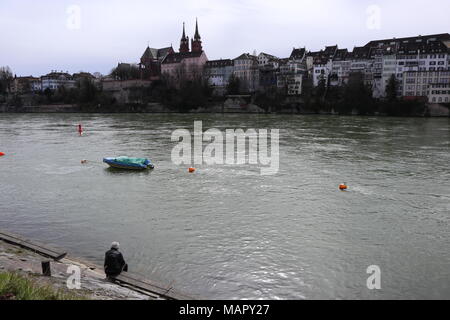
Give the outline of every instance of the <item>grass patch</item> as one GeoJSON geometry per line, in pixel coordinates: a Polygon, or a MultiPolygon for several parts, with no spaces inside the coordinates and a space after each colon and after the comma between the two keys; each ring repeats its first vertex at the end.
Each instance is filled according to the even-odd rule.
{"type": "Polygon", "coordinates": [[[25,252],[23,250],[19,249],[7,249],[6,251],[7,253],[16,254],[24,254],[25,252]]]}
{"type": "Polygon", "coordinates": [[[4,272],[0,274],[0,300],[87,300],[86,297],[61,290],[56,289],[49,285],[44,285],[31,278],[15,273],[4,272]]]}

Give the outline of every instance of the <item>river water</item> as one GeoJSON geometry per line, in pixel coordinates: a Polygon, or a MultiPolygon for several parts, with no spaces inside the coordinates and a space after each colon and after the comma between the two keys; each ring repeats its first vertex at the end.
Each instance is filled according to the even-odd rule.
{"type": "Polygon", "coordinates": [[[7,154],[0,159],[0,228],[65,248],[74,254],[100,264],[111,241],[118,241],[132,270],[160,282],[173,284],[178,290],[207,299],[389,299],[450,298],[450,119],[256,115],[176,115],[0,114],[0,151],[7,154]],[[280,170],[275,176],[261,176],[258,165],[198,165],[196,174],[189,174],[186,166],[177,166],[171,162],[172,131],[183,127],[192,130],[195,120],[202,120],[204,128],[269,128],[280,129],[280,170]],[[120,155],[148,157],[157,165],[153,173],[109,171],[101,162],[103,157],[120,155]],[[381,290],[369,290],[366,285],[367,267],[377,265],[381,270],[381,290]],[[79,138],[75,130],[78,123],[84,124],[85,135],[79,138]],[[338,191],[338,185],[345,181],[350,187],[348,192],[338,191]],[[85,166],[79,162],[83,159],[91,160],[85,166]]]}

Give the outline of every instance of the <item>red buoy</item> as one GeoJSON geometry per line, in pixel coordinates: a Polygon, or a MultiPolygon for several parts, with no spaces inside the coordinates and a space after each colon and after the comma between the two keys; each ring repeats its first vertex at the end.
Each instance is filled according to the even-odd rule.
{"type": "Polygon", "coordinates": [[[339,187],[340,190],[342,191],[346,191],[348,188],[348,186],[344,183],[345,184],[341,184],[339,187]]]}
{"type": "Polygon", "coordinates": [[[5,156],[5,153],[1,152],[0,153],[0,157],[5,156]]]}

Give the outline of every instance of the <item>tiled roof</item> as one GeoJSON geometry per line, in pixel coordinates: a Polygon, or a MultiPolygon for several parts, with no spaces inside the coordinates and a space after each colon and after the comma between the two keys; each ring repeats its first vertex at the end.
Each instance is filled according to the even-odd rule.
{"type": "Polygon", "coordinates": [[[325,47],[325,49],[324,54],[330,58],[333,58],[335,54],[338,49],[338,46],[336,45],[334,46],[329,46],[325,47]]]}
{"type": "Polygon", "coordinates": [[[255,60],[256,62],[257,58],[257,57],[253,55],[250,55],[249,53],[245,53],[243,54],[238,57],[232,60],[248,59],[246,60],[255,60]]]}
{"type": "Polygon", "coordinates": [[[21,82],[26,81],[37,81],[41,79],[36,77],[30,76],[24,76],[22,77],[16,77],[13,79],[21,82]]]}
{"type": "Polygon", "coordinates": [[[404,43],[400,44],[399,48],[398,49],[398,54],[413,54],[422,53],[420,54],[427,53],[444,53],[448,51],[448,49],[442,41],[436,40],[437,41],[420,42],[416,42],[404,43]]]}
{"type": "Polygon", "coordinates": [[[42,77],[51,78],[57,78],[62,77],[67,78],[71,78],[71,75],[67,73],[63,72],[52,72],[42,77]]]}
{"type": "Polygon", "coordinates": [[[160,60],[164,58],[167,54],[169,54],[172,49],[172,47],[169,47],[158,49],[147,47],[141,59],[142,60],[150,59],[153,60],[160,60]]]}
{"type": "Polygon", "coordinates": [[[165,64],[180,63],[182,60],[190,58],[196,58],[200,57],[203,53],[203,51],[201,52],[197,52],[177,53],[172,53],[167,55],[164,59],[162,63],[165,64]]]}
{"type": "Polygon", "coordinates": [[[92,79],[95,78],[93,75],[87,72],[79,72],[81,73],[77,73],[73,74],[73,77],[76,78],[88,78],[92,79]]]}
{"type": "Polygon", "coordinates": [[[305,55],[306,50],[305,48],[301,48],[297,49],[294,48],[291,54],[290,58],[295,59],[300,59],[304,57],[305,55]]]}
{"type": "Polygon", "coordinates": [[[278,59],[276,56],[262,52],[261,51],[260,55],[264,55],[268,57],[269,58],[274,59],[278,59]]]}
{"type": "Polygon", "coordinates": [[[361,60],[368,59],[370,58],[371,48],[369,47],[355,47],[353,50],[352,54],[352,58],[356,60],[361,60]]]}
{"type": "Polygon", "coordinates": [[[339,61],[344,60],[347,58],[348,54],[348,49],[338,49],[336,52],[335,56],[334,56],[333,60],[339,61]]]}
{"type": "Polygon", "coordinates": [[[404,43],[415,42],[419,40],[423,42],[432,41],[436,41],[436,40],[444,42],[445,41],[450,41],[450,34],[448,33],[442,33],[444,34],[439,34],[420,36],[413,37],[399,38],[386,39],[380,40],[376,40],[372,41],[365,45],[365,47],[377,47],[380,45],[394,43],[404,43]]]}

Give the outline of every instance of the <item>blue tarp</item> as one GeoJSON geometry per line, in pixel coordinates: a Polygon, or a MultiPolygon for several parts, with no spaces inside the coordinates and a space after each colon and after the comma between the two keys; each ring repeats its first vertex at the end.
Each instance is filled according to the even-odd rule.
{"type": "Polygon", "coordinates": [[[102,161],[108,164],[113,166],[115,165],[124,167],[135,168],[139,168],[144,169],[148,168],[151,163],[151,161],[145,158],[138,158],[122,157],[119,157],[115,158],[106,158],[102,161]]]}

